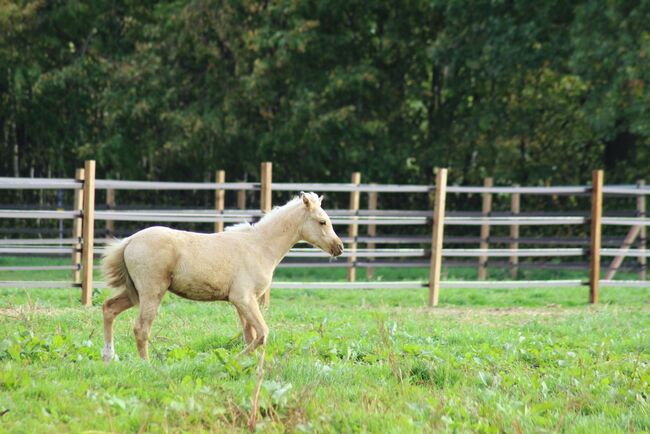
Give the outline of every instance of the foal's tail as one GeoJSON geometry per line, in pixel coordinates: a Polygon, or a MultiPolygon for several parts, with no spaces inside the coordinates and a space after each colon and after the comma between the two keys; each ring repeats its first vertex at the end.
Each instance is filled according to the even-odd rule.
{"type": "Polygon", "coordinates": [[[130,239],[129,238],[122,240],[116,240],[108,244],[102,258],[102,271],[105,280],[109,287],[116,288],[120,288],[124,287],[129,298],[134,305],[139,304],[139,298],[138,293],[129,273],[124,258],[124,251],[129,243],[130,239]]]}

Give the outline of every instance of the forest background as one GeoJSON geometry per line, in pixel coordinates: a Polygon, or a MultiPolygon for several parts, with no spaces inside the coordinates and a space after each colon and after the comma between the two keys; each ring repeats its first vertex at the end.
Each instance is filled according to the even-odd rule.
{"type": "Polygon", "coordinates": [[[84,159],[96,159],[100,178],[200,181],[214,179],[215,169],[226,169],[229,180],[259,179],[259,161],[274,161],[274,179],[289,181],[348,182],[351,171],[360,170],[367,182],[432,184],[436,165],[450,167],[450,183],[481,184],[484,176],[493,176],[496,184],[585,184],[594,168],[605,168],[607,183],[631,183],[646,175],[650,162],[650,49],[650,1],[501,1],[451,0],[383,2],[378,1],[302,0],[261,1],[185,0],[161,2],[130,0],[0,1],[0,176],[71,177],[84,159]]]}

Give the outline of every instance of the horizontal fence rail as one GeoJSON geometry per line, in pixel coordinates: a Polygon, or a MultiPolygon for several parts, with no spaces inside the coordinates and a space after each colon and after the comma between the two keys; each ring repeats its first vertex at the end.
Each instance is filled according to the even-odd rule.
{"type": "Polygon", "coordinates": [[[42,255],[62,255],[71,254],[75,250],[71,247],[22,247],[24,248],[16,247],[0,247],[0,254],[19,254],[42,255]]]}
{"type": "Polygon", "coordinates": [[[20,190],[29,189],[81,189],[83,184],[73,179],[42,178],[0,177],[0,189],[20,190]]]}
{"type": "MultiPolygon", "coordinates": [[[[587,281],[579,280],[530,280],[528,281],[441,281],[441,287],[445,289],[487,289],[491,288],[516,289],[529,289],[563,287],[574,288],[587,285],[587,281]]],[[[415,281],[383,282],[377,281],[364,282],[273,282],[271,286],[275,289],[420,289],[427,287],[427,282],[415,281]]],[[[50,288],[54,289],[73,288],[79,288],[80,284],[61,281],[0,281],[0,288],[50,288]]],[[[647,282],[639,281],[613,280],[600,280],[600,285],[608,287],[633,287],[648,288],[647,282]]],[[[100,289],[107,288],[105,282],[97,281],[94,286],[100,289]]]]}
{"type": "Polygon", "coordinates": [[[603,186],[603,194],[616,195],[640,196],[643,195],[650,195],[650,187],[641,186],[635,185],[631,185],[627,186],[603,186]]]}
{"type": "Polygon", "coordinates": [[[55,265],[53,266],[0,266],[0,271],[46,271],[73,270],[77,270],[81,268],[79,266],[71,265],[55,265]]]}
{"type": "Polygon", "coordinates": [[[484,256],[493,257],[510,257],[514,256],[521,257],[553,257],[576,256],[582,256],[584,253],[584,249],[576,248],[569,248],[561,249],[556,249],[472,249],[442,249],[442,257],[480,257],[484,256]]]}
{"type": "Polygon", "coordinates": [[[610,249],[606,248],[600,250],[602,256],[621,256],[638,257],[636,258],[642,257],[646,257],[644,258],[650,257],[650,251],[643,250],[627,249],[610,249]]]}
{"type": "Polygon", "coordinates": [[[445,217],[445,225],[455,225],[478,226],[486,225],[495,226],[530,225],[578,225],[586,223],[585,217],[579,217],[574,217],[469,217],[445,217]]]}
{"type": "Polygon", "coordinates": [[[189,182],[166,182],[144,181],[98,180],[96,180],[95,189],[104,190],[110,189],[115,190],[206,190],[213,191],[218,189],[225,190],[236,190],[259,191],[260,187],[259,183],[236,182],[232,183],[189,182]]]}
{"type": "Polygon", "coordinates": [[[79,212],[71,211],[47,211],[41,210],[37,211],[19,210],[0,210],[0,218],[15,219],[53,219],[57,220],[72,219],[82,216],[79,212]]]}
{"type": "Polygon", "coordinates": [[[633,226],[650,226],[650,219],[640,218],[622,218],[606,217],[602,217],[602,224],[605,225],[633,226]]]}
{"type": "Polygon", "coordinates": [[[571,287],[577,287],[587,284],[581,280],[539,280],[517,281],[505,281],[501,280],[499,281],[441,281],[441,287],[451,289],[478,289],[497,288],[512,289],[521,288],[525,289],[538,288],[571,287]]]}
{"type": "Polygon", "coordinates": [[[479,194],[485,193],[502,194],[513,194],[515,193],[533,195],[579,195],[589,193],[591,187],[579,186],[567,186],[545,187],[518,187],[514,186],[510,187],[490,187],[468,186],[450,186],[446,188],[448,193],[479,194]]]}
{"type": "Polygon", "coordinates": [[[273,183],[273,191],[298,192],[303,191],[326,192],[366,192],[389,193],[428,193],[434,190],[434,186],[420,185],[400,185],[396,184],[392,185],[356,184],[313,183],[273,183]]]}

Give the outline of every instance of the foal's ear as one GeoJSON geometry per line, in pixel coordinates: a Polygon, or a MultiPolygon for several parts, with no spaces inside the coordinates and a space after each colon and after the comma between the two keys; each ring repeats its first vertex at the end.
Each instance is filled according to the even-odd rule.
{"type": "Polygon", "coordinates": [[[309,198],[305,193],[301,191],[300,196],[300,197],[307,208],[310,208],[311,204],[311,202],[309,198]]]}
{"type": "Polygon", "coordinates": [[[323,198],[324,200],[324,195],[321,195],[319,198],[319,204],[322,204],[323,198]]]}

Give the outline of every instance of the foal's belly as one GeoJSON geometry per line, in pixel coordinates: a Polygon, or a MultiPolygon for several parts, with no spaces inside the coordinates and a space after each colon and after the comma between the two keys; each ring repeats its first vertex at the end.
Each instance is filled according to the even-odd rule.
{"type": "Polygon", "coordinates": [[[189,285],[185,286],[181,285],[175,285],[173,281],[172,284],[169,288],[169,292],[190,300],[203,301],[207,301],[228,300],[228,291],[221,288],[217,288],[210,286],[199,286],[189,285]]]}
{"type": "Polygon", "coordinates": [[[199,236],[196,241],[193,237],[180,249],[178,257],[171,270],[171,275],[169,291],[177,295],[191,300],[202,301],[228,300],[233,275],[231,264],[223,259],[222,251],[214,251],[211,245],[204,245],[198,242],[203,240],[204,236],[199,236]]]}
{"type": "Polygon", "coordinates": [[[173,278],[169,290],[169,291],[181,297],[192,300],[199,301],[209,301],[228,300],[228,290],[222,287],[206,282],[191,282],[175,281],[173,278]]]}

